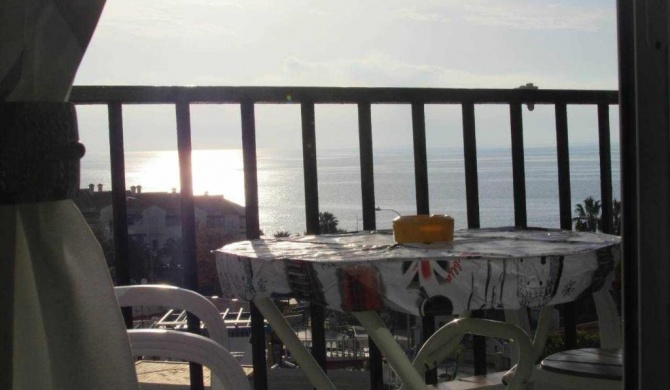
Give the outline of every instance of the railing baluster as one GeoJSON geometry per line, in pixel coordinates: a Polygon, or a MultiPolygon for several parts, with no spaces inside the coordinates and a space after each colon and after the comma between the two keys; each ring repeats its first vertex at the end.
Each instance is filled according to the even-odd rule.
{"type": "Polygon", "coordinates": [[[559,204],[560,222],[560,229],[572,230],[572,216],[571,193],[570,173],[569,152],[567,114],[567,109],[565,103],[556,103],[555,108],[556,136],[558,173],[559,204]]]}
{"type": "MultiPolygon", "coordinates": [[[[557,145],[558,180],[559,198],[560,228],[567,230],[572,230],[572,215],[570,173],[568,132],[567,115],[567,108],[565,103],[557,103],[555,106],[555,113],[557,145]]],[[[572,349],[576,348],[576,323],[577,319],[576,306],[575,302],[570,302],[562,305],[562,312],[564,320],[564,337],[566,349],[572,349]]]]}
{"type": "MultiPolygon", "coordinates": [[[[369,103],[358,103],[359,142],[360,163],[361,175],[362,206],[363,210],[363,230],[376,230],[376,223],[374,191],[373,144],[372,139],[371,106],[369,103]]],[[[382,355],[375,343],[368,336],[371,388],[373,390],[383,390],[383,368],[382,355]]]]}
{"type": "Polygon", "coordinates": [[[609,112],[609,106],[606,104],[598,104],[598,111],[599,146],[600,164],[601,188],[601,205],[602,231],[609,234],[613,233],[613,203],[612,188],[611,165],[610,135],[609,112]]]}
{"type": "MultiPolygon", "coordinates": [[[[241,115],[243,156],[245,197],[245,219],[247,239],[255,239],[260,236],[257,168],[255,116],[254,102],[244,102],[240,105],[241,115]]],[[[254,370],[254,390],[268,390],[266,358],[265,353],[265,339],[264,318],[254,304],[250,301],[251,329],[252,359],[254,370]]]]}
{"type": "Polygon", "coordinates": [[[319,206],[318,193],[317,170],[315,123],[314,103],[301,103],[301,110],[302,133],[303,149],[303,159],[305,198],[307,234],[319,234],[319,206]]]}
{"type": "Polygon", "coordinates": [[[424,105],[421,103],[412,103],[412,116],[413,138],[415,173],[415,186],[416,196],[417,214],[429,214],[429,189],[428,184],[427,161],[425,125],[425,118],[424,105]]]}
{"type": "MultiPolygon", "coordinates": [[[[110,144],[110,155],[112,187],[113,226],[116,272],[116,286],[130,285],[129,242],[127,220],[126,187],[125,180],[125,165],[122,108],[121,103],[108,103],[108,115],[110,144]]],[[[132,307],[123,307],[122,311],[127,328],[131,329],[133,325],[132,307]]]]}
{"type": "Polygon", "coordinates": [[[368,103],[358,103],[359,142],[360,163],[361,175],[362,206],[363,214],[363,230],[376,230],[375,198],[374,185],[374,166],[371,115],[371,105],[368,103]]]}
{"type": "MultiPolygon", "coordinates": [[[[180,172],[180,201],[182,244],[182,250],[184,262],[183,280],[185,288],[197,291],[198,289],[195,230],[195,220],[192,177],[192,157],[190,111],[188,102],[178,102],[176,106],[177,138],[180,172]]],[[[191,388],[199,390],[204,389],[202,365],[190,362],[190,376],[191,388]]],[[[187,316],[187,323],[188,331],[200,335],[200,320],[190,312],[187,316]]]]}
{"type": "Polygon", "coordinates": [[[259,219],[259,203],[257,169],[256,136],[255,119],[255,110],[253,102],[243,102],[240,106],[241,114],[242,136],[244,175],[245,197],[245,219],[247,239],[255,239],[260,236],[259,219]]]}
{"type": "MultiPolygon", "coordinates": [[[[316,151],[315,120],[314,104],[302,102],[301,107],[302,133],[303,139],[303,158],[307,234],[319,234],[319,212],[316,151]]],[[[325,371],[326,369],[325,322],[325,310],[322,306],[311,302],[310,309],[312,324],[312,338],[313,344],[312,353],[317,361],[325,371]]]]}
{"type": "Polygon", "coordinates": [[[478,181],[477,154],[476,144],[475,117],[474,104],[470,102],[462,103],[463,140],[464,146],[464,164],[465,174],[466,196],[467,214],[468,228],[480,228],[480,215],[479,204],[478,181]]]}
{"type": "MultiPolygon", "coordinates": [[[[471,101],[462,103],[462,112],[465,174],[468,228],[480,228],[480,223],[478,184],[477,162],[476,143],[475,118],[474,104],[471,101]]],[[[485,375],[487,371],[486,362],[486,337],[474,335],[473,338],[473,349],[475,364],[474,370],[476,375],[485,375]]],[[[473,317],[483,317],[483,312],[476,310],[472,312],[473,317]]]]}
{"type": "Polygon", "coordinates": [[[511,138],[512,150],[513,180],[514,197],[515,219],[515,226],[520,227],[527,227],[527,222],[525,178],[524,146],[523,141],[523,130],[522,107],[520,103],[510,103],[511,138]]]}
{"type": "MultiPolygon", "coordinates": [[[[414,155],[416,200],[417,214],[429,214],[429,195],[427,165],[426,137],[425,130],[425,112],[423,103],[412,103],[412,117],[413,139],[414,155]]],[[[424,343],[435,331],[435,318],[434,313],[424,313],[422,320],[422,335],[424,343]]],[[[427,384],[437,384],[437,369],[426,370],[425,378],[427,384]]]]}

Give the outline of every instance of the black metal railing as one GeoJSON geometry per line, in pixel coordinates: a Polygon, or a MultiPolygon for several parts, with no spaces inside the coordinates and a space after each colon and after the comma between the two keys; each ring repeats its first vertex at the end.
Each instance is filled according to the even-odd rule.
{"type": "MultiPolygon", "coordinates": [[[[358,112],[363,229],[370,230],[376,229],[371,104],[411,104],[417,214],[430,214],[426,142],[425,104],[461,104],[467,214],[468,228],[480,228],[475,112],[475,105],[500,104],[509,106],[510,116],[515,225],[523,227],[527,225],[523,122],[523,104],[540,104],[553,105],[555,109],[560,225],[563,229],[572,229],[568,135],[567,105],[596,105],[598,110],[598,123],[603,232],[612,232],[612,186],[610,152],[609,106],[618,103],[617,91],[538,90],[512,89],[428,89],[406,88],[329,88],[307,87],[152,87],[130,86],[78,86],[73,88],[70,100],[77,104],[103,104],[108,106],[114,218],[114,235],[117,258],[118,284],[129,284],[125,190],[122,106],[128,104],[173,104],[176,111],[180,170],[183,246],[185,260],[185,288],[197,289],[191,160],[190,103],[239,104],[241,112],[247,237],[253,239],[260,235],[256,149],[255,104],[301,104],[306,227],[307,234],[319,234],[319,196],[318,192],[314,110],[316,104],[356,104],[358,112]]],[[[267,377],[264,353],[263,319],[252,304],[254,383],[256,389],[267,389],[267,377]]],[[[312,306],[313,354],[324,368],[326,357],[323,308],[312,306]]],[[[564,307],[566,347],[574,347],[576,343],[576,320],[574,304],[564,307]]],[[[370,348],[372,387],[382,389],[381,357],[376,348],[370,348]]],[[[486,373],[486,359],[483,338],[475,338],[475,374],[486,373]]],[[[195,365],[192,370],[192,387],[202,386],[201,371],[195,365]]],[[[424,333],[434,332],[434,322],[430,317],[424,319],[424,333]]],[[[198,331],[193,318],[189,323],[189,330],[198,331]]],[[[434,383],[437,375],[428,373],[427,380],[434,383]]]]}

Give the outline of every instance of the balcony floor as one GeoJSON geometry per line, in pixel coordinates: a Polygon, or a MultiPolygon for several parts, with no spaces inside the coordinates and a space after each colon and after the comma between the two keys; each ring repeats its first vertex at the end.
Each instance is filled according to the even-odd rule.
{"type": "MultiPolygon", "coordinates": [[[[135,363],[141,390],[189,390],[189,369],[188,364],[183,362],[153,361],[142,360],[135,363]]],[[[312,390],[313,388],[300,369],[274,369],[268,371],[268,377],[269,387],[274,390],[312,390]]],[[[332,370],[327,373],[339,390],[357,390],[370,388],[370,382],[369,373],[365,371],[332,370]]],[[[205,367],[203,371],[205,388],[209,388],[210,382],[210,371],[205,367]]],[[[253,381],[253,367],[243,367],[248,377],[253,381]]]]}

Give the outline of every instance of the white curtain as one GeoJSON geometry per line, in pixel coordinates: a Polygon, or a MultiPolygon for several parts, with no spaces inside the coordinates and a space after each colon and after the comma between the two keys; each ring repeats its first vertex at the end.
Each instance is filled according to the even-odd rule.
{"type": "MultiPolygon", "coordinates": [[[[0,286],[0,301],[14,308],[0,315],[0,387],[19,389],[128,389],[137,388],[134,366],[127,335],[101,248],[78,210],[70,199],[35,203],[0,204],[0,274],[0,278],[7,286],[0,286]],[[12,335],[9,341],[2,335],[12,335]]],[[[104,0],[1,0],[0,5],[0,102],[66,102],[75,74],[104,6],[104,0]]],[[[0,131],[12,131],[10,126],[0,131]]]]}
{"type": "Polygon", "coordinates": [[[14,261],[15,269],[14,310],[13,389],[126,389],[136,387],[135,370],[124,325],[102,250],[79,211],[70,200],[29,204],[0,206],[0,222],[13,226],[13,234],[0,238],[0,251],[14,248],[10,261],[14,261]]]}

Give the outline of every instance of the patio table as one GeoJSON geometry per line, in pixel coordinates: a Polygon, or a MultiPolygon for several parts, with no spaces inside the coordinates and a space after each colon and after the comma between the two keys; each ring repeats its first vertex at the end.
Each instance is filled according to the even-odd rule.
{"type": "Polygon", "coordinates": [[[377,315],[377,311],[385,308],[415,315],[423,314],[437,308],[455,314],[481,309],[498,309],[543,308],[571,301],[600,289],[620,259],[619,237],[601,234],[544,229],[494,228],[455,231],[453,242],[440,242],[428,244],[396,244],[390,231],[365,232],[285,238],[266,238],[229,244],[217,251],[217,271],[224,296],[253,301],[317,387],[332,388],[330,382],[311,356],[301,345],[271,300],[297,297],[338,311],[352,312],[366,329],[401,379],[412,388],[425,388],[425,384],[377,315]]]}

